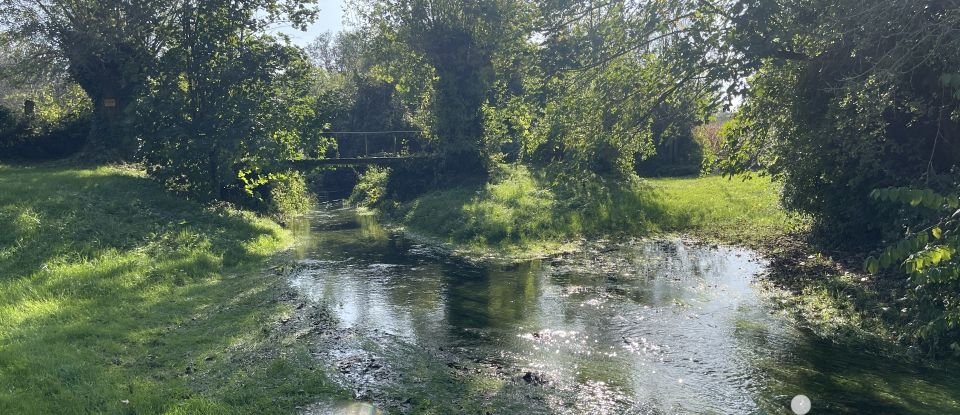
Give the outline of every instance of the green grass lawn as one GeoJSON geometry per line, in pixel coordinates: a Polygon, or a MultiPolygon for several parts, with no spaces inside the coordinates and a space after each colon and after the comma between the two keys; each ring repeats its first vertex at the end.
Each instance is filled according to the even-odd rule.
{"type": "Polygon", "coordinates": [[[654,196],[660,207],[660,216],[652,219],[660,221],[659,231],[689,233],[698,237],[751,246],[758,246],[789,233],[805,228],[805,222],[795,215],[791,215],[782,209],[779,202],[779,186],[766,177],[740,177],[728,178],[717,176],[694,178],[649,179],[648,183],[652,187],[654,196]]]}
{"type": "Polygon", "coordinates": [[[703,239],[757,246],[770,239],[780,237],[802,226],[802,222],[779,208],[777,185],[766,178],[730,178],[714,177],[667,179],[647,179],[619,184],[598,178],[573,178],[530,169],[523,166],[508,166],[496,173],[491,183],[479,188],[460,188],[428,194],[412,202],[401,205],[390,215],[412,231],[438,237],[461,247],[478,250],[489,248],[520,256],[556,250],[571,239],[583,236],[645,236],[668,233],[692,235],[703,239]]]}
{"type": "Polygon", "coordinates": [[[277,335],[280,317],[290,312],[290,306],[276,299],[283,288],[282,278],[267,270],[268,259],[290,246],[293,236],[273,222],[229,209],[213,209],[172,196],[138,172],[121,168],[0,167],[0,414],[145,413],[172,414],[217,413],[290,413],[296,405],[317,401],[318,396],[337,391],[313,365],[307,350],[277,335]]]}

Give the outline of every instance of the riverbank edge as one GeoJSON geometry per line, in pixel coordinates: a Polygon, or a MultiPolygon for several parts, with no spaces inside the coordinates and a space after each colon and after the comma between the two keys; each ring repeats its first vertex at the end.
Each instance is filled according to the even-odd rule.
{"type": "MultiPolygon", "coordinates": [[[[294,235],[273,220],[241,210],[197,204],[165,191],[135,166],[88,166],[62,162],[33,165],[0,164],[0,187],[10,192],[0,199],[0,221],[13,217],[14,232],[20,224],[19,216],[29,215],[34,230],[19,240],[28,252],[10,259],[17,267],[0,282],[0,306],[28,313],[38,302],[57,303],[57,318],[14,327],[3,333],[29,345],[37,335],[47,338],[31,350],[25,368],[41,379],[12,375],[21,368],[13,364],[0,370],[0,404],[14,413],[48,412],[50,407],[91,409],[94,402],[108,412],[223,413],[246,410],[262,413],[285,413],[321,399],[345,396],[345,392],[331,384],[303,345],[296,342],[303,334],[288,324],[296,311],[295,294],[285,277],[293,260],[294,235]],[[87,372],[106,371],[81,392],[64,388],[63,380],[48,386],[43,380],[50,367],[57,367],[61,375],[80,365],[87,372]],[[63,249],[87,253],[63,260],[49,259],[37,272],[30,255],[45,255],[63,249]],[[147,296],[146,292],[170,292],[170,297],[159,301],[126,302],[127,296],[147,296]],[[67,288],[46,300],[44,287],[57,278],[64,279],[67,288]],[[65,330],[76,333],[70,342],[57,341],[65,330]],[[38,389],[50,391],[46,399],[34,399],[38,389]],[[177,262],[171,276],[165,273],[167,262],[177,262]],[[61,355],[45,353],[44,348],[70,351],[61,355]],[[196,264],[177,260],[196,254],[196,264]],[[141,318],[139,309],[150,310],[148,318],[141,318]],[[24,285],[30,296],[19,295],[24,285]],[[256,251],[249,258],[241,253],[256,251]]],[[[330,318],[313,318],[332,327],[330,318]]]]}
{"type": "MultiPolygon", "coordinates": [[[[862,270],[863,254],[824,251],[813,244],[808,228],[747,238],[740,234],[698,230],[655,232],[641,235],[619,234],[603,234],[594,236],[602,243],[612,243],[632,239],[678,239],[694,244],[748,248],[759,254],[768,264],[767,270],[755,280],[779,313],[789,318],[799,327],[828,342],[864,350],[875,355],[893,358],[905,358],[919,362],[932,360],[916,347],[908,344],[903,325],[890,322],[897,321],[896,299],[904,297],[907,288],[903,281],[892,275],[878,276],[869,275],[862,270]]],[[[359,208],[358,214],[374,216],[392,232],[399,232],[417,243],[429,245],[466,261],[508,263],[551,258],[571,254],[583,248],[588,238],[581,236],[572,236],[565,241],[538,241],[533,249],[459,243],[408,225],[394,214],[372,209],[359,208]]]]}

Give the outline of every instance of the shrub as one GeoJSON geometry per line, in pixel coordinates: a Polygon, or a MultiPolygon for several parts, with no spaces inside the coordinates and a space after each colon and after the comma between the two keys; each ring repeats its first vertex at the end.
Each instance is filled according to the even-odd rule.
{"type": "Polygon", "coordinates": [[[928,189],[904,188],[886,188],[876,190],[871,193],[872,198],[881,204],[901,207],[901,213],[918,218],[901,239],[885,248],[878,255],[869,257],[865,262],[867,272],[875,273],[887,269],[893,269],[907,274],[911,288],[908,293],[913,308],[910,334],[934,351],[950,348],[954,354],[960,354],[960,254],[960,213],[960,200],[956,195],[946,196],[928,189]]]}
{"type": "Polygon", "coordinates": [[[70,113],[59,119],[49,119],[39,116],[26,117],[17,115],[14,111],[0,106],[0,157],[5,159],[38,160],[54,159],[66,157],[76,153],[82,149],[88,137],[91,121],[88,113],[70,113]]]}
{"type": "Polygon", "coordinates": [[[12,110],[3,106],[0,106],[0,137],[6,137],[7,135],[12,134],[17,125],[18,121],[16,113],[12,110]]]}
{"type": "Polygon", "coordinates": [[[307,212],[313,208],[315,199],[309,191],[305,177],[302,173],[297,172],[284,175],[271,182],[269,190],[269,204],[272,215],[282,222],[287,222],[290,218],[307,212]]]}
{"type": "Polygon", "coordinates": [[[374,166],[369,168],[361,177],[359,182],[348,199],[348,203],[355,206],[362,207],[373,207],[379,204],[383,200],[386,193],[388,182],[390,178],[391,170],[387,168],[378,167],[374,166]]]}

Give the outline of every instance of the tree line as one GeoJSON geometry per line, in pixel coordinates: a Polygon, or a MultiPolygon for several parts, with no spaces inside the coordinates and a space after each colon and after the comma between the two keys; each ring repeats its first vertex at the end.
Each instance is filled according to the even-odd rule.
{"type": "MultiPolygon", "coordinates": [[[[0,0],[1,88],[40,84],[77,85],[89,99],[87,106],[68,104],[90,119],[86,152],[107,158],[139,161],[165,185],[207,200],[227,200],[263,206],[300,206],[305,185],[302,173],[275,169],[276,160],[321,157],[336,153],[336,143],[320,134],[325,130],[418,129],[431,139],[442,156],[432,170],[438,185],[483,178],[499,163],[522,163],[626,181],[649,168],[683,164],[712,173],[768,173],[783,183],[783,206],[810,216],[815,234],[825,245],[873,255],[865,263],[867,270],[903,275],[915,298],[909,339],[938,349],[960,348],[960,280],[955,254],[960,245],[957,201],[960,152],[960,33],[960,0],[787,0],[775,2],[756,0],[352,0],[348,5],[358,21],[351,31],[323,36],[306,48],[299,48],[268,29],[279,23],[303,27],[319,12],[311,2],[299,0],[215,1],[156,1],[0,0]],[[727,110],[736,111],[731,119],[703,128],[727,110]]],[[[394,172],[395,176],[421,174],[415,170],[394,172]]]]}

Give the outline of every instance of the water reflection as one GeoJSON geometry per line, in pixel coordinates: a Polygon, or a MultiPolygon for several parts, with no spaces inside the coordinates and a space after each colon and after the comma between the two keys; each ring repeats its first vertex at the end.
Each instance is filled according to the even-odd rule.
{"type": "Polygon", "coordinates": [[[862,408],[877,413],[960,413],[957,376],[868,356],[819,342],[771,313],[750,282],[764,267],[760,260],[745,250],[696,246],[677,241],[629,243],[604,252],[590,250],[562,260],[505,265],[477,265],[459,260],[386,231],[370,216],[357,217],[348,211],[325,211],[303,226],[305,245],[298,253],[305,268],[291,283],[312,298],[329,306],[345,326],[362,332],[395,334],[403,343],[377,351],[395,361],[394,367],[412,372],[402,379],[419,379],[406,388],[454,400],[472,386],[460,384],[432,365],[438,358],[429,351],[452,350],[466,360],[494,365],[498,374],[510,380],[491,392],[491,402],[503,396],[530,396],[530,385],[546,384],[542,411],[557,413],[788,413],[791,397],[801,393],[813,398],[815,413],[859,412],[862,408]]]}
{"type": "Polygon", "coordinates": [[[515,266],[481,268],[457,261],[445,262],[442,269],[446,289],[446,301],[447,323],[452,336],[484,330],[501,330],[512,329],[537,312],[537,302],[540,292],[537,273],[540,269],[539,262],[530,262],[515,266]]]}

